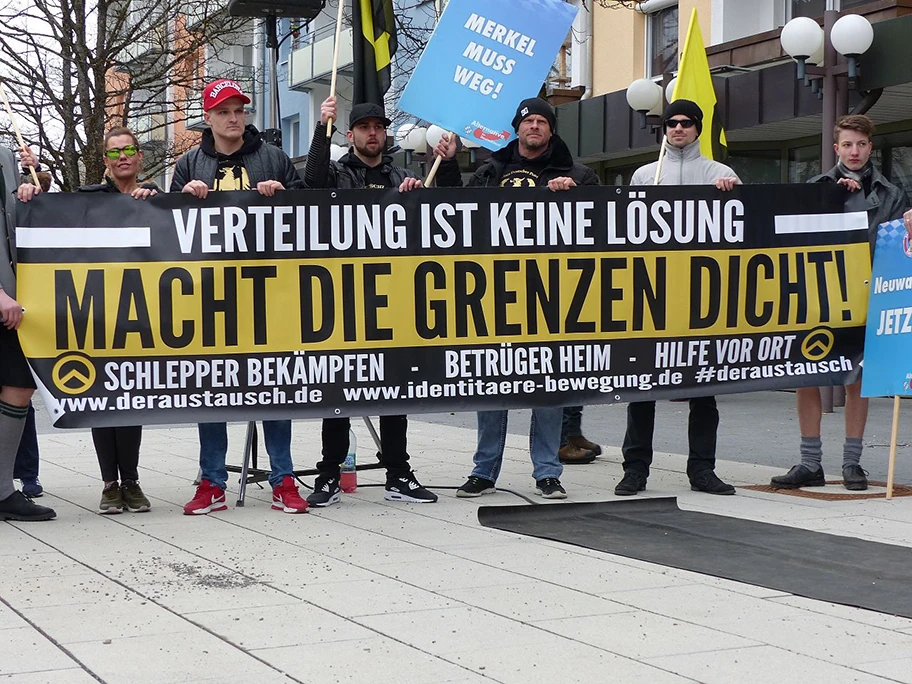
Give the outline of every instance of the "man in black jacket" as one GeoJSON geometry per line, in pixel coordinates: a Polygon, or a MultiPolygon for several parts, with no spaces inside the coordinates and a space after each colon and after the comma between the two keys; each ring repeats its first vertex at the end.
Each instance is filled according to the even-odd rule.
{"type": "MultiPolygon", "coordinates": [[[[403,192],[422,187],[422,183],[412,171],[393,165],[391,156],[386,153],[387,126],[391,123],[380,106],[372,103],[357,104],[351,110],[347,135],[352,148],[338,162],[330,160],[330,144],[325,132],[329,119],[336,120],[336,100],[332,96],[321,104],[321,121],[316,125],[304,173],[305,186],[311,188],[371,189],[397,188],[403,192]]],[[[385,499],[418,503],[434,503],[439,498],[420,484],[408,464],[407,441],[407,415],[380,416],[380,456],[387,471],[385,499]]],[[[312,506],[325,507],[340,501],[340,469],[348,451],[350,418],[324,419],[322,426],[322,460],[317,463],[318,474],[313,492],[306,501],[312,506]]]]}
{"type": "MultiPolygon", "coordinates": [[[[519,105],[512,123],[518,136],[504,148],[493,153],[489,161],[479,168],[467,184],[471,187],[547,187],[553,191],[563,191],[579,185],[599,185],[598,177],[592,169],[574,162],[568,147],[555,132],[556,115],[552,106],[542,98],[524,99],[519,105]]],[[[580,447],[570,439],[584,439],[579,432],[579,418],[583,407],[534,408],[530,438],[530,450],[537,493],[546,498],[567,498],[559,479],[563,463],[590,463],[595,457],[594,450],[580,447]]],[[[507,411],[478,411],[478,443],[474,458],[475,466],[467,481],[457,491],[457,497],[475,497],[495,492],[495,483],[501,467],[507,426],[507,411]]],[[[451,165],[456,152],[456,136],[444,136],[435,148],[435,153],[449,161],[441,165],[441,172],[451,165]]],[[[439,185],[463,185],[458,176],[447,175],[440,178],[439,185]]]]}
{"type": "MultiPolygon", "coordinates": [[[[178,160],[171,185],[171,192],[185,192],[202,199],[212,190],[220,191],[256,189],[262,196],[273,197],[277,191],[299,188],[303,185],[292,163],[281,149],[264,143],[255,127],[246,123],[246,106],[250,101],[236,82],[224,79],[209,83],[203,90],[204,119],[210,128],[203,132],[200,146],[189,151],[178,160]]],[[[226,509],[225,492],[227,481],[226,459],[228,442],[226,423],[199,423],[201,482],[193,499],[183,507],[186,515],[200,515],[226,509]]],[[[290,448],[291,438],[291,420],[263,421],[264,439],[271,466],[269,481],[273,489],[273,508],[288,513],[304,513],[308,507],[295,486],[290,448]]]]}

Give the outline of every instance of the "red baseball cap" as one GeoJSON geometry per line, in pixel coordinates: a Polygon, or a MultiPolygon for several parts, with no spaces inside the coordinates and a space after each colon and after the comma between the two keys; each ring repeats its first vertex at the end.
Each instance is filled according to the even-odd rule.
{"type": "Polygon", "coordinates": [[[203,91],[203,110],[208,111],[228,99],[233,98],[240,98],[246,105],[252,101],[243,92],[240,85],[235,81],[228,79],[220,79],[206,85],[203,91]]]}

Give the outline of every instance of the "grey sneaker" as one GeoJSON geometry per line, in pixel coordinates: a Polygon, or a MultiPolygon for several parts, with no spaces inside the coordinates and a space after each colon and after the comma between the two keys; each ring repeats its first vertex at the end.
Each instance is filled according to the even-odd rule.
{"type": "Polygon", "coordinates": [[[139,481],[123,481],[120,489],[123,503],[128,510],[135,512],[145,512],[149,511],[151,507],[151,503],[144,494],[138,482],[139,481]]]}
{"type": "Polygon", "coordinates": [[[106,486],[103,490],[101,501],[99,505],[99,512],[102,514],[118,514],[123,512],[124,504],[120,486],[116,482],[106,486]]]}

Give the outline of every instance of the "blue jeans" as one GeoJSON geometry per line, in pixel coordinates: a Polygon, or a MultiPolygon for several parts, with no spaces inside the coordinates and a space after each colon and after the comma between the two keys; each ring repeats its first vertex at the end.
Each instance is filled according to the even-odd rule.
{"type": "MultiPolygon", "coordinates": [[[[530,432],[530,453],[533,466],[533,478],[537,481],[546,478],[559,478],[563,471],[558,456],[559,443],[563,408],[533,408],[530,432]]],[[[508,411],[481,411],[477,413],[478,429],[478,445],[473,458],[475,466],[471,475],[496,482],[501,469],[507,431],[508,411]]]]}
{"type": "Polygon", "coordinates": [[[560,447],[566,446],[570,437],[577,437],[582,436],[581,426],[583,406],[572,406],[570,407],[564,407],[562,414],[562,427],[560,441],[560,447]]]}
{"type": "MultiPolygon", "coordinates": [[[[202,478],[223,489],[226,488],[228,475],[226,467],[226,458],[228,446],[227,423],[203,423],[198,425],[200,445],[200,454],[199,461],[202,478]]],[[[271,471],[268,480],[272,487],[279,485],[284,477],[292,475],[293,467],[290,449],[292,421],[288,420],[263,421],[263,431],[265,446],[269,458],[271,471]]]]}

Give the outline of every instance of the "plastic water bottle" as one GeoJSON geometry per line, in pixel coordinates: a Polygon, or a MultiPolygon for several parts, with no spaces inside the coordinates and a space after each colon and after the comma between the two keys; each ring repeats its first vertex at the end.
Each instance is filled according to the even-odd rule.
{"type": "Polygon", "coordinates": [[[349,448],[344,462],[341,467],[340,486],[341,490],[346,493],[354,493],[357,489],[356,452],[357,448],[356,436],[353,431],[349,429],[349,448]]]}

